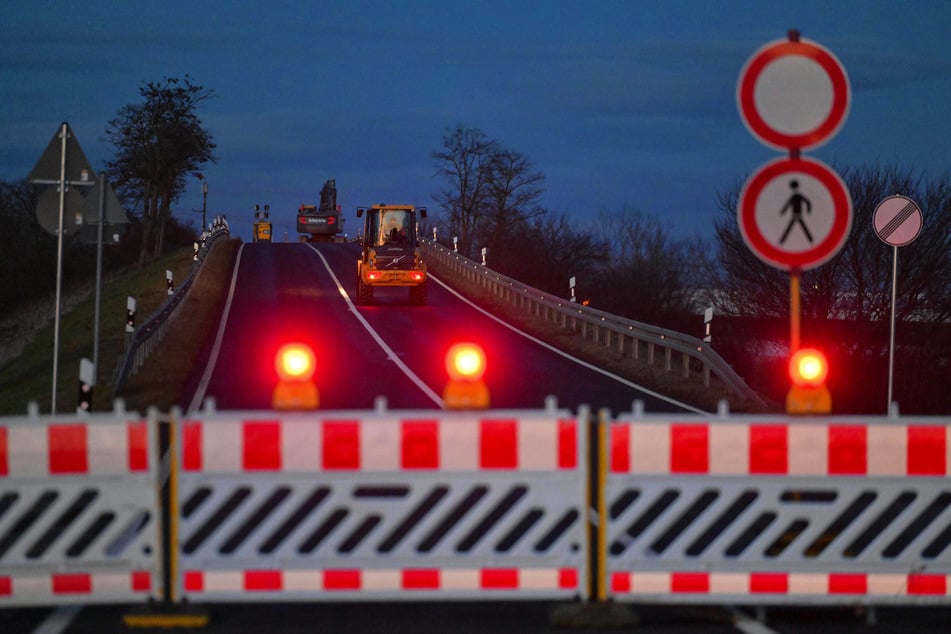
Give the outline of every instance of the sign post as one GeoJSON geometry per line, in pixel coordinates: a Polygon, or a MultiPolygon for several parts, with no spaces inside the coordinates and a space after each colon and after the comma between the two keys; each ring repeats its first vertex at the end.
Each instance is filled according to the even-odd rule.
{"type": "Polygon", "coordinates": [[[893,389],[896,311],[898,247],[908,245],[917,238],[920,233],[923,223],[921,210],[914,201],[900,195],[896,195],[885,199],[879,203],[873,214],[873,227],[878,237],[885,243],[893,247],[893,258],[891,300],[888,390],[886,411],[891,408],[893,397],[893,389]]]}
{"type": "MultiPolygon", "coordinates": [[[[790,271],[790,356],[800,348],[800,279],[802,271],[824,264],[841,249],[851,228],[852,202],[847,188],[838,174],[821,162],[800,156],[803,150],[818,147],[834,136],[845,122],[851,99],[848,78],[842,65],[832,53],[817,43],[801,39],[798,31],[790,30],[787,39],[768,43],[755,52],[741,69],[736,96],[740,116],[752,135],[767,146],[788,151],[788,159],[777,159],[761,167],[746,183],[741,192],[737,212],[740,231],[748,247],[765,263],[790,271]]],[[[788,398],[786,411],[791,411],[788,398]]]]}

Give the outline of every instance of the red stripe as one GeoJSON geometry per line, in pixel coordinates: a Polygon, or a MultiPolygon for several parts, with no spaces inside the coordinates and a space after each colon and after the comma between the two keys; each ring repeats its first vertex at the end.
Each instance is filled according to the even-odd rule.
{"type": "Polygon", "coordinates": [[[329,570],[324,573],[324,588],[327,590],[359,590],[361,587],[361,575],[359,570],[329,570]]]}
{"type": "Polygon", "coordinates": [[[947,472],[947,429],[942,426],[909,426],[907,430],[908,435],[907,450],[907,475],[926,476],[944,476],[947,472]]]}
{"type": "Polygon", "coordinates": [[[351,469],[356,470],[360,468],[360,430],[359,423],[355,421],[337,421],[335,422],[326,422],[322,427],[323,441],[322,445],[323,459],[323,468],[331,470],[346,470],[351,469]]]}
{"type": "Polygon", "coordinates": [[[130,472],[140,472],[147,471],[149,466],[148,457],[148,425],[146,421],[128,422],[127,427],[128,463],[128,468],[130,472]]]}
{"type": "Polygon", "coordinates": [[[440,574],[438,569],[408,569],[402,571],[402,588],[410,590],[425,590],[438,589],[440,586],[440,574]]]}
{"type": "Polygon", "coordinates": [[[204,576],[202,571],[185,571],[183,582],[184,590],[188,592],[204,592],[204,576]]]}
{"type": "Polygon", "coordinates": [[[749,457],[750,473],[755,474],[788,474],[788,427],[784,425],[750,425],[749,457]]]}
{"type": "Polygon", "coordinates": [[[151,574],[147,571],[133,571],[131,579],[132,588],[133,592],[147,592],[151,591],[151,574]]]}
{"type": "Polygon", "coordinates": [[[672,473],[709,473],[709,427],[705,424],[671,424],[671,454],[670,461],[672,473]]]}
{"type": "Polygon", "coordinates": [[[788,573],[750,573],[750,592],[754,594],[759,593],[776,593],[783,594],[788,593],[788,573]]]}
{"type": "Polygon", "coordinates": [[[202,460],[202,444],[203,434],[202,423],[199,421],[185,421],[182,425],[182,444],[183,450],[182,469],[186,471],[201,471],[203,467],[202,460]]]}
{"type": "Polygon", "coordinates": [[[61,425],[49,425],[48,433],[49,471],[53,474],[65,474],[88,473],[88,451],[87,428],[85,424],[65,424],[61,425]]]}
{"type": "Polygon", "coordinates": [[[614,593],[627,593],[631,592],[631,577],[628,573],[614,572],[611,577],[611,588],[614,593]]]}
{"type": "Polygon", "coordinates": [[[12,581],[11,577],[5,576],[0,578],[0,596],[12,596],[12,581]]]}
{"type": "Polygon", "coordinates": [[[934,574],[909,574],[908,579],[908,594],[917,595],[943,595],[947,594],[947,579],[946,575],[934,574]]]}
{"type": "Polygon", "coordinates": [[[578,577],[578,573],[576,569],[563,568],[559,570],[559,589],[574,589],[578,588],[579,581],[578,577]]]}
{"type": "Polygon", "coordinates": [[[514,589],[518,588],[518,569],[483,569],[481,572],[481,582],[480,587],[483,589],[514,589]]]}
{"type": "Polygon", "coordinates": [[[435,421],[403,421],[401,425],[401,466],[405,469],[438,469],[440,465],[439,446],[439,423],[435,421]]]}
{"type": "Polygon", "coordinates": [[[281,571],[277,570],[250,570],[244,572],[244,586],[247,591],[279,591],[283,589],[283,576],[281,571]]]}
{"type": "Polygon", "coordinates": [[[843,475],[865,475],[867,471],[867,427],[863,425],[833,425],[828,428],[829,444],[828,468],[830,474],[843,475]]]}
{"type": "Polygon", "coordinates": [[[710,590],[709,573],[676,572],[671,574],[671,591],[675,593],[708,593],[710,590]]]}
{"type": "Polygon", "coordinates": [[[90,574],[82,573],[74,574],[56,574],[52,575],[52,588],[53,594],[87,594],[92,592],[92,579],[90,574]]]}
{"type": "Polygon", "coordinates": [[[9,454],[8,431],[6,427],[0,427],[0,476],[9,476],[9,454]]]}
{"type": "Polygon", "coordinates": [[[243,453],[243,468],[247,471],[277,471],[281,469],[281,432],[280,423],[276,421],[250,421],[244,423],[242,427],[243,453]]]}
{"type": "Polygon", "coordinates": [[[611,425],[609,429],[610,437],[610,467],[612,472],[621,473],[625,473],[630,472],[631,467],[630,452],[630,425],[625,424],[611,425]]]}
{"type": "Polygon", "coordinates": [[[867,594],[867,575],[863,574],[849,574],[838,573],[829,575],[829,594],[867,594]]]}
{"type": "Polygon", "coordinates": [[[515,469],[518,465],[518,448],[517,425],[516,420],[482,420],[480,424],[480,468],[487,469],[515,469]]]}
{"type": "Polygon", "coordinates": [[[577,421],[573,420],[562,420],[558,422],[558,465],[559,469],[576,469],[578,464],[577,429],[577,421]]]}

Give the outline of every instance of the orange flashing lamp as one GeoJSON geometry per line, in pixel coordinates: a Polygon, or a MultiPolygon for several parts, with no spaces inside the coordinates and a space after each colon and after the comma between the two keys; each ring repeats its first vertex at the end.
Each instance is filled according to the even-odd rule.
{"type": "Polygon", "coordinates": [[[831,413],[831,396],[825,384],[828,373],[828,363],[825,356],[820,350],[812,348],[804,348],[795,352],[790,359],[789,372],[793,384],[787,395],[786,410],[787,414],[808,415],[812,414],[819,415],[831,413]]]}
{"type": "Polygon", "coordinates": [[[487,409],[490,401],[488,387],[483,381],[486,365],[486,360],[484,352],[481,347],[474,343],[467,342],[456,344],[450,348],[446,356],[446,368],[449,375],[449,381],[444,391],[443,398],[447,409],[487,409]]]}
{"type": "Polygon", "coordinates": [[[283,410],[302,410],[317,409],[319,405],[319,393],[312,380],[315,370],[316,363],[314,354],[310,347],[301,343],[290,343],[281,347],[275,356],[275,367],[278,377],[278,381],[272,396],[272,405],[274,409],[283,410]]]}

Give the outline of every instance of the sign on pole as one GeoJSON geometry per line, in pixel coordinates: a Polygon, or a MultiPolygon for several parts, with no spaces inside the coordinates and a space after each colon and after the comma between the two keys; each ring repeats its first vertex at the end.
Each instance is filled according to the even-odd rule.
{"type": "Polygon", "coordinates": [[[823,264],[840,250],[850,231],[852,219],[852,202],[847,187],[836,172],[818,160],[803,157],[798,159],[777,159],[761,167],[746,183],[740,195],[738,206],[738,220],[741,233],[747,245],[761,260],[775,267],[790,270],[807,270],[823,264]]]}
{"type": "Polygon", "coordinates": [[[770,42],[755,52],[742,69],[737,88],[737,101],[741,116],[751,134],[765,144],[780,150],[791,149],[803,150],[817,147],[832,138],[843,125],[849,109],[851,96],[848,78],[842,65],[832,53],[817,43],[801,39],[793,32],[790,39],[770,42]]]}

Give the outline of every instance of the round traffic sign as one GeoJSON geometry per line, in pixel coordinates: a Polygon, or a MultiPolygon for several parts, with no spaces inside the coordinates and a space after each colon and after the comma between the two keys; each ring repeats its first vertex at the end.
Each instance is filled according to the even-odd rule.
{"type": "Polygon", "coordinates": [[[763,261],[778,268],[806,270],[819,266],[837,253],[847,238],[852,223],[852,202],[847,187],[836,172],[820,161],[804,157],[796,159],[783,158],[767,163],[751,176],[742,189],[737,209],[740,231],[747,245],[763,261]]]}
{"type": "Polygon", "coordinates": [[[740,74],[737,89],[737,101],[741,116],[749,131],[762,142],[778,149],[808,149],[816,147],[832,138],[844,123],[850,104],[850,87],[844,68],[834,54],[815,42],[801,39],[774,41],[763,46],[746,62],[740,74]]]}
{"type": "Polygon", "coordinates": [[[905,246],[915,240],[920,233],[923,223],[923,217],[920,209],[915,202],[899,194],[885,199],[879,203],[873,214],[873,227],[878,237],[885,243],[895,247],[905,246]]]}
{"type": "MultiPolygon", "coordinates": [[[[36,212],[37,219],[42,228],[53,235],[58,235],[59,231],[60,201],[60,194],[56,187],[48,187],[40,196],[37,203],[36,212]]],[[[64,194],[63,225],[63,232],[67,235],[71,235],[80,230],[83,223],[82,212],[84,201],[77,188],[68,188],[64,194]]]]}

